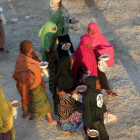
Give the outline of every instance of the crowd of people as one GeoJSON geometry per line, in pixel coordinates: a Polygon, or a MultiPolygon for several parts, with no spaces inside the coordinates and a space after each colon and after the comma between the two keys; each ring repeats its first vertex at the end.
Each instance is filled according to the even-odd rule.
{"type": "MultiPolygon", "coordinates": [[[[80,37],[79,45],[75,51],[73,45],[69,36],[69,24],[77,22],[74,18],[70,19],[67,9],[63,5],[61,0],[50,0],[50,17],[49,21],[45,23],[42,27],[39,32],[39,36],[41,40],[42,46],[41,52],[42,54],[42,60],[40,60],[36,53],[33,49],[32,42],[25,40],[20,43],[20,49],[18,58],[15,66],[15,70],[13,75],[13,79],[16,80],[16,86],[19,93],[21,97],[21,101],[23,113],[22,117],[26,120],[38,120],[47,115],[48,123],[55,125],[60,125],[60,134],[64,136],[71,137],[72,135],[72,131],[79,129],[84,129],[88,139],[103,140],[109,140],[109,136],[104,125],[104,119],[103,117],[104,113],[108,113],[101,91],[103,89],[107,90],[108,98],[113,98],[119,95],[111,90],[105,73],[101,71],[98,67],[98,63],[101,59],[101,54],[109,54],[110,58],[107,62],[108,66],[114,66],[114,58],[113,47],[106,39],[101,33],[99,27],[96,23],[91,22],[87,27],[87,31],[84,35],[80,37]],[[38,63],[46,61],[50,64],[48,66],[50,75],[49,80],[49,89],[53,96],[54,110],[55,115],[59,116],[59,120],[54,120],[51,115],[52,110],[53,112],[53,107],[50,102],[48,97],[46,87],[42,76],[44,73],[40,67],[38,63]],[[75,94],[79,94],[76,87],[80,85],[86,85],[88,89],[84,92],[80,93],[83,97],[82,102],[77,100],[72,96],[75,94]],[[99,136],[95,138],[88,137],[87,135],[90,131],[90,129],[94,129],[99,132],[99,136]],[[66,43],[71,43],[70,50],[73,55],[69,55],[68,51],[61,48],[66,43]],[[86,75],[85,80],[82,80],[84,74],[86,75]]],[[[14,132],[13,121],[12,108],[9,101],[7,102],[1,88],[0,89],[0,133],[2,133],[2,140],[14,140],[14,132]]],[[[0,41],[2,42],[4,39],[3,29],[0,22],[0,41]]],[[[4,43],[0,46],[2,49],[4,43]]]]}

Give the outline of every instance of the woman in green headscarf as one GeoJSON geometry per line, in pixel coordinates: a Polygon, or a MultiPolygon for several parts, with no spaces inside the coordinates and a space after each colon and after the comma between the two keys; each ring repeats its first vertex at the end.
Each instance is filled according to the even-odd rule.
{"type": "Polygon", "coordinates": [[[12,107],[9,101],[8,103],[5,98],[4,94],[0,86],[0,133],[2,133],[2,140],[15,140],[14,136],[13,121],[13,112],[12,107]]]}
{"type": "Polygon", "coordinates": [[[58,38],[57,40],[58,36],[56,33],[57,29],[57,28],[56,24],[51,21],[48,21],[47,23],[43,25],[39,32],[39,37],[41,38],[42,46],[42,60],[45,61],[49,62],[49,67],[48,65],[50,77],[49,80],[49,89],[51,93],[54,93],[54,85],[56,76],[55,71],[55,65],[54,63],[58,57],[57,54],[58,38]]]}

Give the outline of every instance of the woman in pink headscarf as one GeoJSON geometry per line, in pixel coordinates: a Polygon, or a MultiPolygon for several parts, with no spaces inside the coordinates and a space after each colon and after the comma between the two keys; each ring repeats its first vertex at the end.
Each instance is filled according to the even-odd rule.
{"type": "Polygon", "coordinates": [[[83,35],[80,39],[81,41],[79,46],[74,53],[75,59],[74,63],[73,64],[73,69],[72,67],[74,74],[75,72],[75,77],[77,85],[80,85],[81,83],[81,79],[84,74],[88,74],[89,70],[90,71],[90,75],[95,76],[97,76],[97,64],[95,56],[93,51],[91,47],[92,47],[92,38],[88,35],[83,35]]]}
{"type": "MultiPolygon", "coordinates": [[[[89,34],[92,39],[92,48],[94,51],[97,61],[101,60],[100,59],[100,56],[103,54],[109,54],[110,56],[109,60],[106,61],[107,65],[109,66],[113,66],[114,64],[114,56],[113,47],[101,33],[99,28],[97,24],[92,22],[88,25],[88,29],[86,33],[88,36],[89,34]]],[[[104,72],[101,72],[98,68],[98,77],[100,81],[100,84],[102,89],[106,89],[108,92],[109,97],[113,97],[118,95],[117,94],[111,91],[107,78],[104,72]]]]}

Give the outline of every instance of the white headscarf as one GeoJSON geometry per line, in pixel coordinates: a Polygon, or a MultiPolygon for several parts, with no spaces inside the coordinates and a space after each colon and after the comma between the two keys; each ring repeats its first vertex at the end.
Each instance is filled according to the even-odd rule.
{"type": "Polygon", "coordinates": [[[57,10],[59,7],[58,6],[58,2],[59,4],[60,0],[50,0],[50,5],[53,10],[57,10]]]}

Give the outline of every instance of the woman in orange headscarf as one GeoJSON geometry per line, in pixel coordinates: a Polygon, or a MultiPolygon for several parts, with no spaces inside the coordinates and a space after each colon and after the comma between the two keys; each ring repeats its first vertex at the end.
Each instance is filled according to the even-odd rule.
{"type": "Polygon", "coordinates": [[[48,122],[53,124],[57,124],[57,122],[56,121],[52,119],[51,114],[50,112],[54,109],[53,108],[51,105],[46,93],[45,84],[41,75],[41,69],[39,66],[39,59],[36,53],[32,48],[32,43],[29,41],[24,41],[20,43],[20,53],[17,62],[16,61],[15,71],[13,75],[13,77],[17,82],[17,88],[22,98],[21,103],[22,101],[23,113],[23,118],[27,119],[31,119],[30,115],[32,118],[37,120],[46,115],[47,113],[48,121],[48,122]]]}

